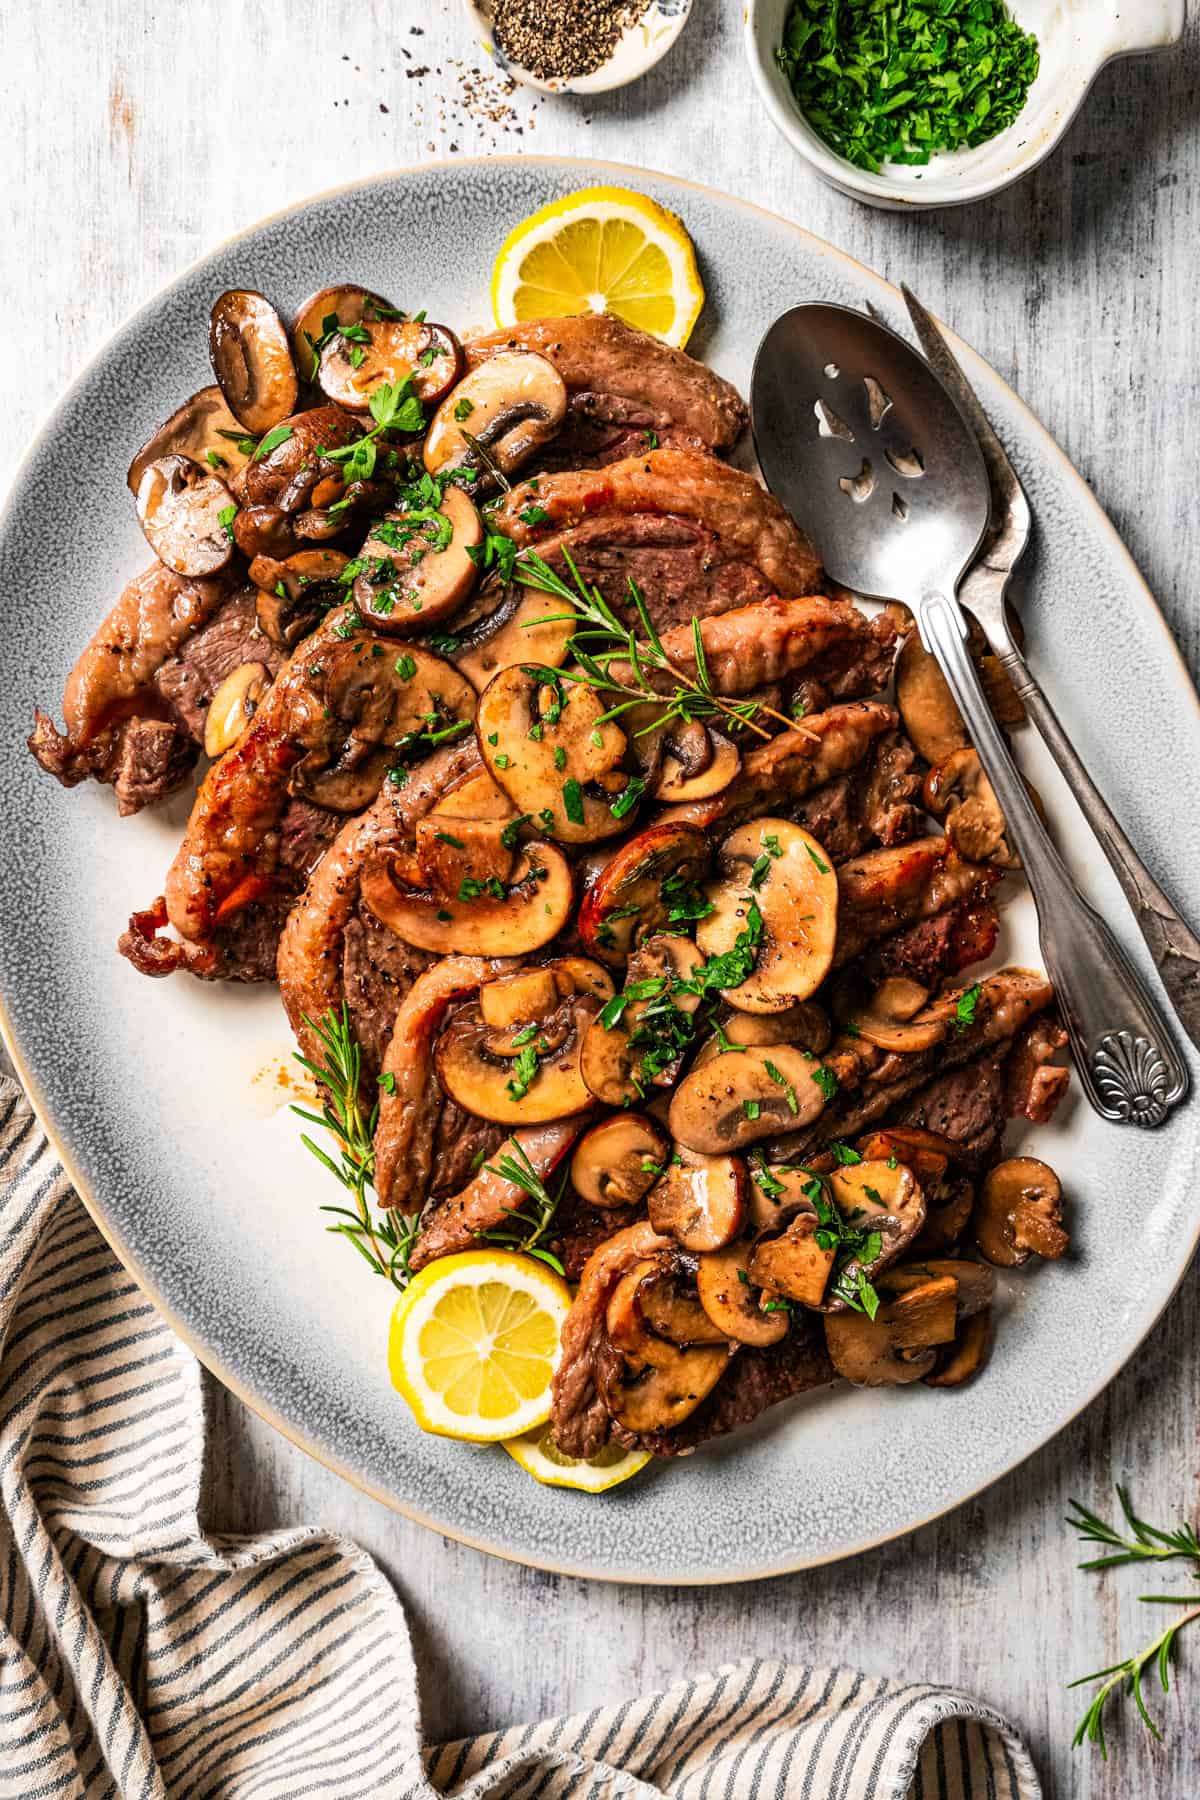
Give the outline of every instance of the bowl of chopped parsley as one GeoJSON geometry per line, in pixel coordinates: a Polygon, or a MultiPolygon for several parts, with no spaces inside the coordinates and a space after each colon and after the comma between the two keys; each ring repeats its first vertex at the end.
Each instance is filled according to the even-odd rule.
{"type": "Polygon", "coordinates": [[[879,205],[901,208],[959,205],[994,194],[1037,166],[1061,139],[1101,68],[1116,57],[1178,44],[1186,21],[1186,0],[1093,0],[1064,6],[1061,0],[748,0],[745,41],[756,86],[773,122],[822,177],[845,192],[879,205]]]}

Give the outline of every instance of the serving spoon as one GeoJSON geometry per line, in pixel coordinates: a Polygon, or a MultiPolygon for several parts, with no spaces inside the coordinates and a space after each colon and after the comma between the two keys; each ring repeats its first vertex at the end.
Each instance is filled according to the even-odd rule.
{"type": "Polygon", "coordinates": [[[977,441],[930,366],[888,327],[844,307],[816,304],[794,307],[771,326],[758,348],[752,380],[751,407],[756,452],[768,485],[808,534],[834,581],[865,596],[902,602],[912,610],[923,642],[942,671],[1006,819],[1036,902],[1042,955],[1060,1005],[1084,1091],[1095,1111],[1114,1123],[1156,1127],[1188,1092],[1189,1078],[1164,1015],[1103,920],[1085,900],[1043,824],[988,705],[967,648],[968,623],[956,593],[986,534],[992,505],[987,470],[977,441]]]}

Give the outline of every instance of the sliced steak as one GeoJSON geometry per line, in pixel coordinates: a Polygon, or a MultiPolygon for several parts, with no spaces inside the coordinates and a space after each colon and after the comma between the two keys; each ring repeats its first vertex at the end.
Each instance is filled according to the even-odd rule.
{"type": "MultiPolygon", "coordinates": [[[[895,626],[885,614],[870,618],[850,602],[814,595],[789,598],[770,597],[702,621],[700,632],[705,668],[714,691],[725,696],[743,696],[776,682],[787,683],[802,672],[814,674],[826,690],[844,690],[846,698],[875,693],[888,684],[895,648],[895,626]]],[[[690,621],[662,632],[662,648],[669,663],[694,680],[698,672],[694,623],[690,621]]]]}
{"type": "Polygon", "coordinates": [[[163,934],[168,923],[165,901],[161,896],[151,908],[134,913],[117,943],[118,952],[142,974],[157,978],[183,971],[202,979],[245,982],[274,980],[277,948],[289,902],[281,897],[251,903],[239,911],[203,945],[186,944],[163,934]]]}
{"type": "Polygon", "coordinates": [[[610,314],[586,314],[568,317],[534,320],[477,338],[463,345],[468,369],[503,351],[533,351],[555,364],[568,389],[568,418],[545,459],[545,466],[576,468],[599,465],[653,447],[654,440],[665,447],[722,452],[732,447],[747,424],[747,410],[735,388],[705,365],[610,314]]]}
{"type": "Polygon", "coordinates": [[[797,803],[771,808],[805,827],[817,838],[836,867],[858,857],[874,845],[894,845],[909,841],[923,828],[923,814],[912,801],[921,788],[921,774],[915,770],[916,753],[900,732],[890,732],[873,743],[868,759],[853,771],[827,783],[797,803]]]}
{"type": "Polygon", "coordinates": [[[1065,1094],[1070,1080],[1069,1068],[1052,1064],[1051,1059],[1067,1047],[1068,1035],[1059,1018],[1054,1013],[1045,1013],[1034,1019],[1019,1033],[1005,1067],[1005,1109],[1009,1117],[1026,1119],[1034,1123],[1048,1123],[1065,1094]]]}
{"type": "Polygon", "coordinates": [[[824,1333],[820,1318],[795,1308],[790,1333],[777,1344],[764,1348],[741,1348],[709,1396],[688,1419],[674,1430],[635,1437],[614,1424],[612,1435],[619,1442],[662,1456],[686,1455],[705,1442],[749,1424],[774,1405],[837,1380],[825,1346],[824,1333]]]}
{"type": "Polygon", "coordinates": [[[155,686],[196,744],[202,743],[209,704],[220,683],[243,663],[262,663],[273,680],[284,662],[284,653],[258,630],[256,611],[257,590],[246,586],[230,596],[206,625],[184,642],[178,654],[163,665],[155,676],[155,686]]]}
{"type": "Polygon", "coordinates": [[[957,1146],[958,1160],[970,1171],[982,1170],[994,1159],[1007,1121],[1004,1072],[1008,1046],[1004,1046],[944,1074],[887,1117],[890,1124],[919,1127],[941,1134],[957,1146]]]}
{"type": "Polygon", "coordinates": [[[530,546],[569,578],[562,552],[568,550],[583,578],[599,587],[614,608],[633,621],[627,588],[631,578],[643,589],[652,621],[659,630],[728,611],[773,594],[788,598],[821,592],[822,572],[818,557],[783,509],[754,479],[708,456],[673,450],[658,450],[595,470],[550,474],[514,488],[496,510],[495,525],[523,547],[530,546]]]}
{"type": "Polygon", "coordinates": [[[873,984],[891,976],[904,976],[928,988],[935,988],[941,981],[992,955],[999,935],[999,914],[987,891],[999,878],[990,870],[982,876],[978,890],[944,912],[916,924],[873,946],[862,961],[863,972],[873,984]]]}
{"type": "Polygon", "coordinates": [[[965,900],[986,892],[996,879],[994,871],[961,858],[945,837],[925,836],[911,842],[873,850],[846,863],[838,870],[839,914],[834,966],[840,967],[862,954],[872,943],[947,911],[965,900]]]}

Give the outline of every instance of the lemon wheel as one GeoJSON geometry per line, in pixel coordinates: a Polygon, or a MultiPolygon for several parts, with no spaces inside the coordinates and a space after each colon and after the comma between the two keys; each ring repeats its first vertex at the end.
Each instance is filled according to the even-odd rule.
{"type": "Polygon", "coordinates": [[[492,299],[496,323],[503,328],[532,318],[607,311],[679,348],[686,344],[705,300],[691,240],[678,217],[635,190],[605,186],[579,190],[540,209],[514,228],[502,247],[493,270],[492,299]]]}
{"type": "Polygon", "coordinates": [[[479,1250],[437,1260],[415,1278],[394,1308],[389,1340],[389,1369],[393,1384],[406,1400],[423,1429],[436,1434],[478,1442],[502,1440],[543,1425],[550,1415],[550,1384],[558,1360],[561,1330],[572,1298],[567,1284],[544,1264],[514,1252],[479,1250]]]}
{"type": "Polygon", "coordinates": [[[615,1445],[607,1445],[591,1460],[578,1460],[566,1456],[556,1447],[549,1425],[544,1425],[515,1439],[506,1440],[503,1447],[524,1470],[544,1485],[572,1488],[592,1493],[602,1493],[626,1481],[639,1472],[651,1460],[649,1452],[624,1450],[615,1445]]]}

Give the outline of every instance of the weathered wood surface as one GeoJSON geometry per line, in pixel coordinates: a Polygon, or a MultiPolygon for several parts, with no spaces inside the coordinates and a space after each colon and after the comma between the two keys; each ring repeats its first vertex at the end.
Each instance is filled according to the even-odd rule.
{"type": "MultiPolygon", "coordinates": [[[[0,313],[5,323],[6,428],[0,443],[0,483],[59,388],[135,306],[217,239],[306,194],[360,175],[445,154],[588,153],[700,177],[787,214],[917,291],[1011,378],[1095,487],[1155,589],[1194,671],[1200,664],[1195,422],[1200,413],[1200,244],[1199,19],[1183,53],[1110,69],[1057,155],[1032,179],[991,204],[933,217],[867,210],[819,186],[758,114],[742,56],[738,5],[702,0],[674,55],[638,88],[585,104],[498,93],[454,0],[362,0],[350,10],[326,0],[256,0],[215,8],[126,0],[65,0],[52,14],[19,4],[0,10],[0,97],[6,178],[0,186],[0,313]]],[[[682,1592],[620,1589],[531,1573],[435,1538],[346,1487],[217,1390],[213,1410],[213,1525],[241,1529],[317,1520],[352,1534],[382,1561],[407,1603],[423,1661],[427,1729],[443,1736],[611,1699],[692,1668],[755,1652],[834,1661],[972,1688],[1010,1714],[1030,1740],[1054,1800],[1187,1799],[1200,1792],[1200,1657],[1193,1648],[1163,1748],[1131,1729],[1118,1730],[1108,1767],[1068,1749],[1078,1700],[1062,1684],[1134,1644],[1137,1572],[1102,1585],[1074,1573],[1077,1551],[1061,1520],[1070,1494],[1106,1509],[1114,1480],[1128,1480],[1154,1517],[1200,1509],[1200,1344],[1195,1323],[1200,1275],[1196,1270],[1126,1375],[1047,1450],[982,1498],[908,1539],[840,1566],[762,1585],[682,1592]]],[[[1137,1195],[1130,1195],[1130,1254],[1137,1255],[1137,1195]]]]}

